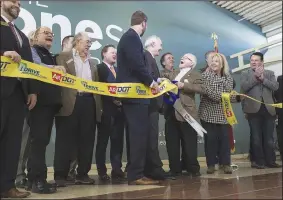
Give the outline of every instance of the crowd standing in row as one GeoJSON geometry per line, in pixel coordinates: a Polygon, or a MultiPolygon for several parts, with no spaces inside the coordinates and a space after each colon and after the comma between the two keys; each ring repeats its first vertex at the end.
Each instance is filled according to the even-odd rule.
{"type": "MultiPolygon", "coordinates": [[[[129,185],[146,185],[157,184],[166,179],[176,179],[184,170],[192,177],[200,177],[200,166],[197,159],[197,133],[179,113],[171,105],[165,104],[162,97],[147,99],[116,98],[98,95],[28,79],[1,77],[1,166],[0,171],[1,197],[22,198],[29,196],[30,192],[21,192],[15,188],[23,188],[34,193],[48,194],[56,192],[57,188],[75,184],[94,184],[95,180],[88,176],[91,167],[97,127],[97,144],[95,152],[96,164],[100,181],[109,182],[110,180],[122,182],[127,180],[129,185]],[[170,172],[164,172],[158,149],[158,132],[159,113],[165,116],[165,134],[170,172]],[[54,165],[54,184],[47,183],[46,148],[49,143],[54,120],[56,129],[54,165]],[[110,157],[112,169],[110,178],[105,165],[106,149],[110,139],[110,157]],[[122,170],[122,159],[124,134],[126,138],[127,154],[127,165],[125,171],[122,170]]],[[[88,80],[111,83],[143,83],[157,93],[161,91],[158,86],[165,78],[175,82],[180,92],[180,98],[183,109],[199,121],[207,131],[205,135],[205,151],[207,166],[207,173],[212,174],[216,171],[215,165],[219,164],[221,170],[228,174],[232,174],[229,138],[229,125],[223,113],[221,98],[222,92],[231,92],[235,86],[235,82],[229,72],[229,68],[225,55],[211,51],[206,54],[207,67],[202,72],[196,71],[197,59],[192,53],[187,53],[182,57],[178,68],[174,69],[174,56],[169,52],[161,55],[160,64],[164,69],[160,72],[155,58],[162,52],[162,40],[156,36],[150,36],[143,45],[140,39],[146,31],[148,19],[142,11],[136,11],[131,18],[131,28],[122,36],[116,49],[114,45],[106,45],[101,52],[102,63],[96,66],[90,55],[91,40],[85,32],[78,33],[74,36],[66,36],[62,42],[62,52],[54,56],[50,51],[53,43],[54,35],[49,27],[40,27],[27,37],[13,24],[20,13],[20,1],[1,1],[1,56],[7,56],[17,63],[22,59],[88,80]],[[194,100],[197,94],[201,96],[199,110],[194,100]]],[[[275,124],[276,113],[274,107],[266,106],[236,95],[231,95],[231,102],[241,102],[251,129],[251,141],[252,167],[260,169],[267,167],[277,167],[272,134],[275,124]]],[[[265,103],[274,103],[274,95],[280,103],[282,98],[277,91],[279,86],[272,71],[264,69],[263,55],[257,52],[250,56],[251,68],[242,74],[241,85],[242,92],[265,103]]],[[[282,75],[278,79],[282,88],[282,75]]]]}

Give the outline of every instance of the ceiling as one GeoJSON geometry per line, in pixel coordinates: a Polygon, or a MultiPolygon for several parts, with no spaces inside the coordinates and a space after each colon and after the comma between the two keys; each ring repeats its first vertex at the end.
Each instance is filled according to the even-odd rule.
{"type": "Polygon", "coordinates": [[[217,5],[230,11],[242,17],[242,18],[237,21],[247,20],[254,24],[259,25],[257,26],[264,27],[273,24],[281,20],[282,20],[282,1],[211,1],[212,3],[217,5]]]}

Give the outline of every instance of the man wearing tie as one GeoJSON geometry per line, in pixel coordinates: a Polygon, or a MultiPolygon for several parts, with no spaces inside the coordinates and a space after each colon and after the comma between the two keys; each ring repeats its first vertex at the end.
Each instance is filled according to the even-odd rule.
{"type": "MultiPolygon", "coordinates": [[[[122,101],[123,109],[129,130],[130,156],[130,163],[128,170],[127,178],[130,185],[143,185],[158,184],[159,182],[146,177],[144,175],[146,162],[151,162],[151,153],[149,146],[149,129],[148,108],[150,101],[149,99],[142,99],[124,98],[122,101]]],[[[158,83],[154,81],[149,72],[145,62],[143,50],[143,46],[141,42],[141,37],[145,32],[147,25],[147,16],[141,11],[137,11],[131,15],[131,28],[125,33],[124,33],[119,42],[117,49],[117,65],[118,69],[116,82],[123,83],[141,83],[151,88],[158,93],[159,91],[158,83]]]]}
{"type": "MultiPolygon", "coordinates": [[[[112,167],[111,178],[114,180],[124,179],[126,174],[121,170],[122,164],[121,160],[122,160],[123,149],[124,135],[125,119],[121,107],[122,105],[120,101],[113,97],[107,96],[102,96],[102,110],[101,123],[99,126],[97,139],[96,154],[96,162],[99,179],[103,181],[107,181],[111,179],[107,174],[107,169],[105,165],[106,155],[106,151],[109,139],[109,137],[111,141],[110,154],[110,158],[112,167]]],[[[97,65],[98,69],[99,82],[116,83],[116,73],[117,69],[113,66],[116,62],[116,49],[114,45],[106,45],[101,52],[101,57],[103,61],[101,64],[97,65]]],[[[127,150],[128,153],[128,147],[127,150]]]]}
{"type": "MultiPolygon", "coordinates": [[[[28,192],[22,192],[16,189],[15,184],[17,169],[21,146],[22,132],[25,114],[25,107],[27,103],[29,110],[33,109],[37,101],[37,95],[38,90],[36,81],[29,79],[24,79],[1,77],[1,113],[0,144],[0,180],[1,198],[25,198],[31,194],[28,192]]],[[[0,50],[1,56],[5,56],[10,58],[15,62],[19,63],[22,59],[33,62],[31,51],[28,38],[14,25],[14,20],[18,17],[20,10],[20,1],[1,1],[1,48],[0,50]]]]}
{"type": "MultiPolygon", "coordinates": [[[[165,179],[165,172],[162,167],[163,165],[159,155],[158,145],[159,127],[159,112],[161,109],[163,101],[161,96],[160,97],[150,99],[149,110],[149,124],[150,122],[149,128],[150,134],[149,138],[152,158],[152,163],[147,163],[145,172],[146,176],[156,180],[161,180],[165,179]]],[[[148,69],[154,80],[157,80],[160,76],[159,70],[156,62],[155,57],[159,56],[159,54],[162,50],[162,42],[160,38],[154,35],[147,38],[145,42],[145,49],[144,51],[145,59],[148,69]]]]}

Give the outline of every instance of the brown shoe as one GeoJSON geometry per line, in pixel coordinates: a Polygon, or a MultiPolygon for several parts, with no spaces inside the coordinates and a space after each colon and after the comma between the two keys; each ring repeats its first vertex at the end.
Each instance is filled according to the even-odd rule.
{"type": "Polygon", "coordinates": [[[15,188],[13,188],[11,189],[6,192],[1,193],[1,198],[25,198],[27,197],[32,193],[28,192],[22,192],[15,188]]]}
{"type": "Polygon", "coordinates": [[[145,177],[142,178],[135,181],[129,182],[128,185],[157,185],[161,182],[153,180],[145,177]]]}

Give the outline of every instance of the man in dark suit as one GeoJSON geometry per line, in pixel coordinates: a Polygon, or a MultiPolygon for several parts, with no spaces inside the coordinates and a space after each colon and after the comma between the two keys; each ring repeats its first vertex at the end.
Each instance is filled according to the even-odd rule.
{"type": "MultiPolygon", "coordinates": [[[[15,185],[15,181],[21,145],[22,132],[25,114],[25,107],[27,103],[29,110],[33,109],[37,101],[37,83],[33,80],[27,80],[15,78],[1,77],[1,113],[0,144],[0,180],[1,198],[25,198],[31,194],[28,192],[22,192],[16,189],[15,185]]],[[[11,58],[14,62],[18,62],[22,59],[33,62],[31,51],[28,38],[14,25],[14,20],[18,17],[20,10],[20,1],[1,1],[1,56],[5,56],[11,58]]]]}
{"type": "MultiPolygon", "coordinates": [[[[276,110],[278,118],[277,126],[276,127],[277,135],[277,139],[280,153],[281,159],[282,161],[282,109],[278,108],[276,110]]],[[[279,84],[279,86],[278,90],[275,91],[274,94],[276,102],[277,103],[282,103],[282,75],[281,75],[277,77],[277,81],[279,84]]]]}
{"type": "MultiPolygon", "coordinates": [[[[148,99],[138,99],[124,98],[122,101],[123,109],[129,130],[130,150],[130,164],[128,168],[128,184],[141,185],[158,184],[159,182],[145,177],[144,171],[146,162],[150,162],[152,153],[149,148],[149,130],[148,107],[150,100],[148,99]]],[[[159,93],[158,83],[154,81],[146,66],[143,51],[143,46],[140,38],[145,32],[147,24],[147,17],[142,11],[136,11],[131,18],[131,28],[125,33],[124,33],[119,42],[117,49],[117,65],[118,69],[116,82],[123,83],[141,83],[152,88],[155,92],[159,93]]]]}
{"type": "MultiPolygon", "coordinates": [[[[112,180],[123,180],[125,177],[125,175],[121,168],[122,164],[121,159],[122,161],[125,122],[124,115],[121,108],[122,105],[120,101],[113,97],[107,96],[102,96],[102,110],[101,123],[99,126],[97,139],[96,152],[96,162],[99,179],[103,181],[107,181],[111,179],[107,174],[107,169],[105,165],[106,157],[106,151],[109,139],[110,138],[111,142],[110,153],[110,157],[112,168],[111,176],[112,180]]],[[[97,65],[98,69],[99,82],[116,83],[116,75],[117,69],[113,66],[116,62],[116,50],[115,46],[111,45],[107,45],[103,47],[101,53],[101,57],[103,61],[101,64],[97,65]]],[[[127,152],[129,152],[128,149],[127,147],[127,152]]]]}
{"type": "MultiPolygon", "coordinates": [[[[159,127],[159,112],[162,106],[162,97],[159,97],[150,99],[149,110],[149,116],[150,122],[149,120],[150,125],[149,126],[150,136],[149,142],[150,140],[150,146],[152,157],[152,163],[146,163],[145,172],[146,176],[157,180],[161,180],[165,179],[165,172],[162,167],[163,165],[159,155],[158,145],[159,127]]],[[[145,49],[144,51],[145,59],[148,69],[154,80],[157,80],[160,76],[159,70],[156,62],[155,57],[159,56],[159,54],[162,50],[162,42],[160,38],[154,35],[147,38],[145,42],[145,49]]]]}

